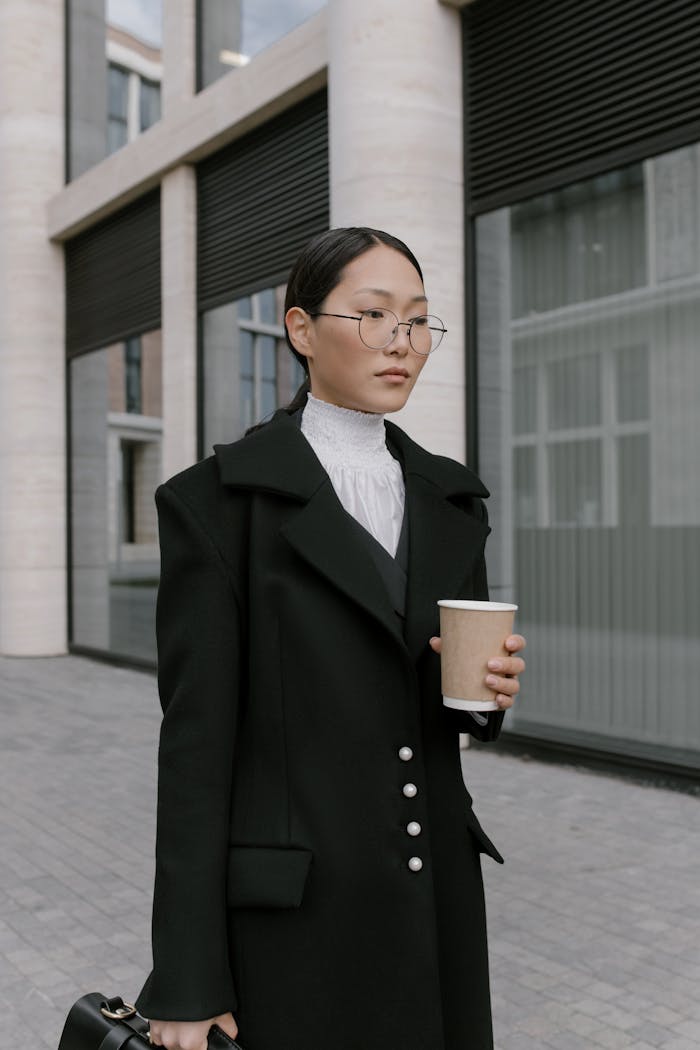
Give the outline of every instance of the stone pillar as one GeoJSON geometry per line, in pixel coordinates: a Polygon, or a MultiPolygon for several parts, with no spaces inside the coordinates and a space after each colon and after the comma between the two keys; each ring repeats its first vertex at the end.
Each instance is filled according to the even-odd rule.
{"type": "Polygon", "coordinates": [[[65,652],[67,641],[66,590],[66,513],[64,317],[63,250],[46,239],[46,201],[63,186],[64,160],[63,85],[63,3],[59,0],[5,0],[0,6],[0,317],[0,653],[11,655],[45,655],[65,652]]]}
{"type": "Polygon", "coordinates": [[[196,79],[196,0],[177,0],[177,3],[163,4],[163,63],[162,106],[164,119],[170,117],[177,111],[178,104],[195,93],[196,79]]]}
{"type": "Polygon", "coordinates": [[[465,461],[463,203],[462,66],[459,12],[429,0],[379,0],[329,0],[329,70],[331,225],[371,225],[400,236],[415,253],[423,269],[430,308],[444,319],[449,333],[433,358],[429,359],[405,409],[391,418],[432,450],[465,461]]]}
{"type": "Polygon", "coordinates": [[[161,204],[163,400],[162,478],[167,478],[195,462],[197,454],[197,333],[196,270],[196,179],[194,167],[182,166],[165,175],[161,185],[161,204]]]}
{"type": "MultiPolygon", "coordinates": [[[[192,464],[197,457],[197,312],[196,289],[196,176],[194,167],[184,165],[166,174],[161,183],[162,326],[163,370],[163,434],[161,472],[164,479],[192,464]]],[[[168,117],[179,104],[194,94],[196,61],[195,0],[181,0],[177,4],[163,5],[163,56],[164,68],[163,99],[164,117],[168,117]]]]}

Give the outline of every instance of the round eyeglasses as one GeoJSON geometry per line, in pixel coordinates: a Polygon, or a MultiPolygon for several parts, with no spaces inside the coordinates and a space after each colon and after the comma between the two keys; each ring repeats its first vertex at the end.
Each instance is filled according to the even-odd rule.
{"type": "Polygon", "coordinates": [[[383,349],[390,345],[398,333],[400,326],[407,326],[410,348],[419,355],[426,356],[437,349],[447,331],[441,319],[434,315],[420,315],[407,322],[401,322],[394,312],[385,308],[374,308],[363,311],[358,315],[344,315],[319,311],[309,313],[310,317],[326,316],[353,320],[358,322],[360,340],[368,349],[377,350],[383,349]]]}

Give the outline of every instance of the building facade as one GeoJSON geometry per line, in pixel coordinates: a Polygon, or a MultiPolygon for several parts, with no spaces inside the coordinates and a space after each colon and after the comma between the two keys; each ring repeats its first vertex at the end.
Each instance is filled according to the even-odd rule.
{"type": "Polygon", "coordinates": [[[431,306],[450,330],[397,422],[428,448],[476,467],[490,490],[489,574],[493,595],[519,601],[519,625],[529,642],[529,667],[521,698],[505,724],[511,734],[699,770],[700,717],[693,672],[700,655],[699,428],[700,199],[699,17],[689,0],[590,3],[570,0],[410,0],[255,0],[22,0],[0,10],[0,421],[0,652],[14,656],[82,652],[154,665],[153,621],[159,557],[152,492],[158,483],[290,400],[302,377],[282,338],[284,281],[295,255],[310,236],[332,225],[374,224],[407,240],[424,266],[431,306]]]}

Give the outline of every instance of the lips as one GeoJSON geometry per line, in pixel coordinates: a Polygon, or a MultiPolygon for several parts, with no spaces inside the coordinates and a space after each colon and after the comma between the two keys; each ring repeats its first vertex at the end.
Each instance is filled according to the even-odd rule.
{"type": "Polygon", "coordinates": [[[376,374],[379,376],[390,375],[395,375],[407,378],[410,376],[407,370],[399,368],[391,368],[376,374]]]}

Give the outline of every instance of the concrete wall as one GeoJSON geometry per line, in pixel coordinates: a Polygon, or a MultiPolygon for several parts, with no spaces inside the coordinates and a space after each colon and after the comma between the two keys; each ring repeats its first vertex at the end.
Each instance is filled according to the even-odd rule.
{"type": "Polygon", "coordinates": [[[62,250],[47,239],[46,202],[63,184],[63,4],[53,0],[5,0],[0,7],[0,289],[0,653],[12,655],[52,654],[66,651],[66,565],[64,369],[64,299],[62,250]]]}
{"type": "Polygon", "coordinates": [[[406,4],[403,0],[331,0],[329,7],[329,106],[331,189],[332,225],[371,225],[400,236],[415,253],[423,269],[430,309],[443,318],[449,334],[427,364],[406,408],[392,418],[433,451],[465,460],[464,334],[462,76],[460,21],[457,10],[426,2],[406,4]]]}

